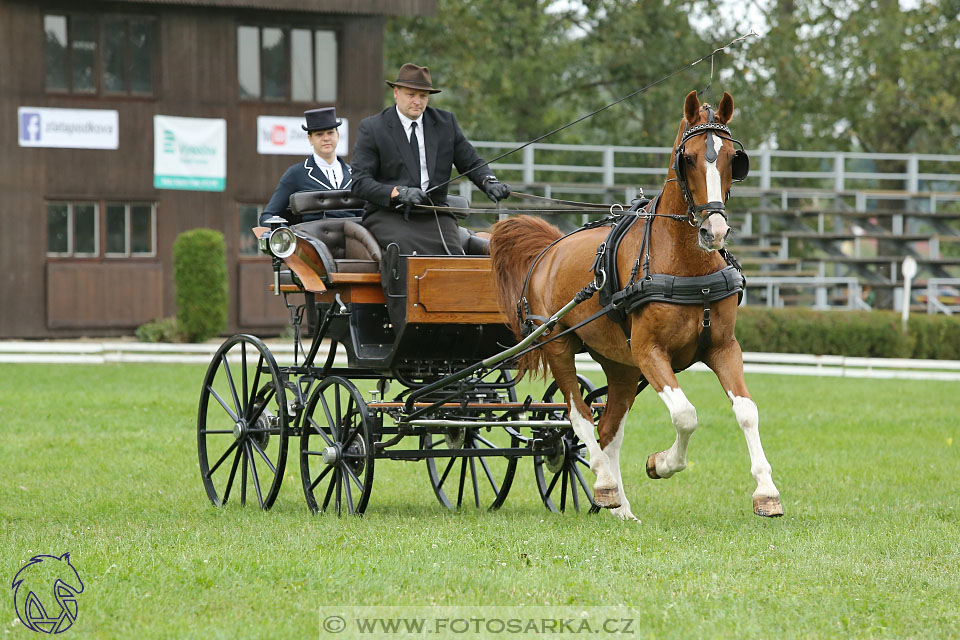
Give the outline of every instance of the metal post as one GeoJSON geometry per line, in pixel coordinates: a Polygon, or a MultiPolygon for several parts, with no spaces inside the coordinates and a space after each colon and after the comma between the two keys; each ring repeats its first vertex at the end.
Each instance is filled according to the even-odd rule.
{"type": "Polygon", "coordinates": [[[523,149],[523,168],[522,173],[524,183],[528,185],[533,183],[535,180],[535,175],[534,166],[535,162],[534,155],[534,146],[530,145],[523,149]]]}
{"type": "Polygon", "coordinates": [[[840,192],[844,190],[845,181],[844,170],[845,172],[844,163],[844,153],[837,153],[834,158],[834,190],[840,192]]]}
{"type": "Polygon", "coordinates": [[[614,185],[615,183],[614,149],[608,145],[603,151],[603,184],[609,187],[614,185]]]}
{"type": "Polygon", "coordinates": [[[760,151],[760,188],[763,190],[769,190],[771,187],[771,178],[770,174],[771,170],[771,153],[769,149],[764,149],[760,151]]]}

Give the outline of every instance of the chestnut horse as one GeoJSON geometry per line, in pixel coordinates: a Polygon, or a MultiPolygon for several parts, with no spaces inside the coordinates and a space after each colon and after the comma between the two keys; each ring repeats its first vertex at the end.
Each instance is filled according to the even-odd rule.
{"type": "MultiPolygon", "coordinates": [[[[542,371],[545,363],[567,401],[573,430],[588,449],[590,468],[595,474],[594,501],[620,517],[635,519],[622,486],[619,457],[627,414],[633,403],[641,376],[654,388],[666,406],[676,430],[676,439],[669,449],[651,454],[646,465],[650,478],[668,478],[685,468],[688,442],[698,425],[697,412],[678,384],[675,371],[688,367],[697,355],[716,374],[746,439],[757,490],[753,493],[753,510],[759,516],[779,516],[784,512],[760,441],[757,410],[744,381],[742,353],[734,334],[738,300],[732,295],[712,303],[710,341],[698,350],[698,339],[704,314],[702,306],[649,302],[628,315],[623,329],[605,315],[523,356],[521,370],[542,371]],[[584,346],[604,370],[608,384],[607,404],[597,426],[600,441],[595,437],[592,415],[579,390],[573,356],[584,346]]],[[[726,126],[734,112],[733,98],[726,91],[715,113],[692,92],[685,98],[684,115],[674,146],[674,155],[657,209],[657,214],[689,214],[689,221],[656,216],[650,228],[650,273],[703,277],[727,266],[719,252],[729,231],[723,206],[734,178],[746,175],[746,165],[737,168],[737,153],[726,126]]],[[[606,239],[608,228],[600,227],[573,233],[548,249],[536,263],[525,292],[531,314],[548,317],[571,300],[585,284],[599,245],[606,239]]],[[[536,217],[522,216],[501,220],[492,228],[491,249],[500,306],[518,337],[521,331],[515,313],[528,271],[541,251],[562,236],[558,229],[536,217]]],[[[620,283],[627,283],[641,250],[645,224],[632,225],[620,244],[617,262],[620,283]]],[[[574,326],[601,309],[595,296],[569,312],[554,331],[574,326]]]]}

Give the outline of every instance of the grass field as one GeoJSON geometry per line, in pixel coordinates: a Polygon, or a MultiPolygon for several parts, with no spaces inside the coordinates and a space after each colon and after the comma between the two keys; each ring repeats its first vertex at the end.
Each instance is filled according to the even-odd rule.
{"type": "MultiPolygon", "coordinates": [[[[204,367],[180,365],[78,366],[0,365],[0,467],[3,479],[0,506],[0,575],[9,581],[32,555],[69,553],[85,585],[75,625],[65,633],[72,638],[317,638],[321,612],[342,605],[482,605],[495,614],[498,606],[533,605],[568,611],[573,606],[625,604],[635,621],[629,637],[674,638],[960,637],[960,428],[957,383],[753,376],[747,379],[760,410],[762,439],[785,505],[786,517],[766,521],[751,514],[753,483],[744,439],[714,376],[684,373],[680,383],[698,410],[701,425],[691,442],[688,469],[670,480],[650,481],[643,471],[647,454],[670,446],[674,433],[665,408],[652,391],[642,393],[630,418],[623,456],[623,482],[641,524],[616,520],[608,514],[550,514],[540,504],[529,459],[523,460],[506,505],[499,512],[446,512],[434,498],[423,463],[378,461],[372,499],[364,518],[313,517],[305,506],[293,451],[278,502],[270,512],[234,504],[218,510],[209,505],[200,481],[196,453],[196,408],[204,367]]],[[[0,638],[35,637],[15,620],[12,591],[8,590],[0,638]]]]}

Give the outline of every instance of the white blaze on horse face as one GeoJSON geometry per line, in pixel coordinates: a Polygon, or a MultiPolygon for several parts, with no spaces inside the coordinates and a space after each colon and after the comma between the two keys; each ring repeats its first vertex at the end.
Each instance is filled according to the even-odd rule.
{"type": "Polygon", "coordinates": [[[707,221],[708,222],[710,231],[713,235],[713,248],[718,249],[722,247],[727,234],[729,231],[729,227],[725,218],[720,213],[715,213],[710,216],[707,221]]]}
{"type": "MultiPolygon", "coordinates": [[[[717,167],[717,160],[711,162],[706,162],[706,170],[707,202],[723,202],[722,185],[720,173],[717,167]]],[[[719,159],[719,153],[722,147],[723,139],[718,136],[712,136],[717,159],[719,159]]]]}

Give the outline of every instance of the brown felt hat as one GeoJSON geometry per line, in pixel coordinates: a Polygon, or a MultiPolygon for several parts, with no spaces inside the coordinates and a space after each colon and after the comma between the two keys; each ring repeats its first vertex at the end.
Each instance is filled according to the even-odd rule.
{"type": "Polygon", "coordinates": [[[395,81],[385,81],[389,86],[394,87],[399,86],[427,92],[432,94],[440,92],[441,90],[433,88],[430,72],[428,67],[423,67],[410,63],[406,63],[401,68],[395,81]]]}

